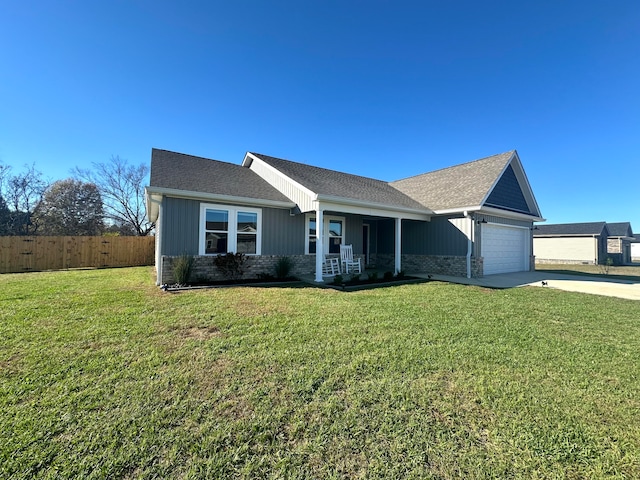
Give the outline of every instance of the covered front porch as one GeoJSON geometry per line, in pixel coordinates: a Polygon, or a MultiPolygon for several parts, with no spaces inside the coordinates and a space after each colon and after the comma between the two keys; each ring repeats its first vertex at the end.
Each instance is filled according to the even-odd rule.
{"type": "Polygon", "coordinates": [[[403,219],[410,219],[422,222],[429,222],[432,217],[422,212],[417,212],[412,209],[395,209],[349,204],[326,201],[316,201],[314,211],[306,213],[307,233],[307,254],[315,254],[315,263],[314,282],[322,283],[332,276],[323,274],[325,261],[340,256],[340,245],[352,245],[354,258],[360,258],[362,267],[361,275],[365,275],[365,266],[374,267],[382,273],[390,270],[395,274],[403,271],[403,254],[402,249],[403,219]],[[390,266],[386,261],[382,264],[380,255],[392,256],[390,266]],[[392,224],[391,230],[388,224],[392,224]]]}

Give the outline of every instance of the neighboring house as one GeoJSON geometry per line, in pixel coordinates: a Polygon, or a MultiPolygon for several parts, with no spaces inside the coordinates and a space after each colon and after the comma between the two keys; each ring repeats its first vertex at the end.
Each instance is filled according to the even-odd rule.
{"type": "Polygon", "coordinates": [[[607,256],[607,241],[610,234],[605,221],[599,222],[560,224],[550,224],[537,226],[533,233],[533,249],[536,263],[570,263],[593,264],[605,264],[607,256]]]}
{"type": "Polygon", "coordinates": [[[607,223],[609,234],[607,245],[607,251],[609,256],[613,258],[615,264],[619,265],[623,265],[631,263],[631,243],[635,241],[635,238],[631,226],[629,222],[623,222],[619,223],[607,223]]]}
{"type": "Polygon", "coordinates": [[[634,240],[631,244],[631,256],[632,262],[636,263],[640,263],[640,234],[634,234],[634,240]]]}
{"type": "Polygon", "coordinates": [[[211,257],[225,252],[242,252],[248,255],[248,277],[271,271],[280,257],[287,256],[294,264],[294,274],[313,274],[316,281],[322,282],[322,264],[324,255],[338,255],[340,244],[352,244],[354,252],[370,266],[391,271],[428,272],[471,277],[503,272],[529,271],[533,263],[531,230],[534,222],[543,220],[516,150],[395,182],[387,182],[312,166],[255,153],[246,153],[242,166],[163,150],[152,149],[150,185],[146,189],[149,216],[156,224],[156,264],[159,284],[172,282],[171,262],[182,253],[195,256],[195,277],[213,279],[217,276],[211,257]]]}

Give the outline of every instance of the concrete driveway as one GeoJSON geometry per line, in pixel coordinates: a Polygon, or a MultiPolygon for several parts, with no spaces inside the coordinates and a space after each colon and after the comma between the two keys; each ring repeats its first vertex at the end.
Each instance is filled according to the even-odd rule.
{"type": "MultiPolygon", "coordinates": [[[[570,275],[551,273],[543,271],[534,271],[491,275],[478,279],[471,279],[433,274],[430,279],[462,284],[474,285],[491,288],[511,288],[525,286],[534,286],[546,288],[554,288],[569,291],[601,295],[636,300],[640,300],[640,281],[619,280],[614,277],[599,277],[584,275],[570,275]]],[[[428,274],[411,275],[428,279],[428,274]]]]}

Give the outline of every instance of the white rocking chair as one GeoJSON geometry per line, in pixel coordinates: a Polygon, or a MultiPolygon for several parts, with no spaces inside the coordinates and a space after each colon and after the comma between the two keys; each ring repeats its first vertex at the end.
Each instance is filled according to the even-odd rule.
{"type": "Polygon", "coordinates": [[[339,259],[336,257],[328,257],[325,255],[323,259],[322,268],[322,274],[325,276],[335,276],[341,274],[340,263],[339,259]]]}
{"type": "Polygon", "coordinates": [[[342,265],[344,269],[345,273],[362,273],[361,262],[361,258],[354,259],[353,254],[353,250],[352,245],[340,245],[340,257],[342,265]]]}

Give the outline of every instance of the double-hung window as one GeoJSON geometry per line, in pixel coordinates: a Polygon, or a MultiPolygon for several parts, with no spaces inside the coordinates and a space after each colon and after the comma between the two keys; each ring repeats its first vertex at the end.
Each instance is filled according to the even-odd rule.
{"type": "Polygon", "coordinates": [[[233,253],[256,254],[261,254],[261,209],[210,204],[201,204],[200,215],[200,238],[199,251],[201,255],[233,253]]]}
{"type": "MultiPolygon", "coordinates": [[[[336,254],[340,252],[340,245],[344,243],[345,217],[324,216],[324,246],[323,250],[325,254],[336,254]]],[[[315,214],[307,215],[306,228],[306,254],[316,254],[316,232],[317,224],[315,214]]]]}

